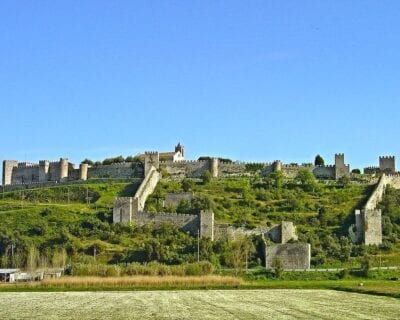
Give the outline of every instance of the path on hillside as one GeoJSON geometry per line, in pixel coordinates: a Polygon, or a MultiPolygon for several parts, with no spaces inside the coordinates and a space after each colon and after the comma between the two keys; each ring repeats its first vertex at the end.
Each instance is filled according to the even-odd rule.
{"type": "Polygon", "coordinates": [[[276,290],[262,290],[166,291],[110,292],[32,292],[0,293],[0,319],[203,319],[306,319],[400,319],[400,299],[326,290],[276,290]]]}

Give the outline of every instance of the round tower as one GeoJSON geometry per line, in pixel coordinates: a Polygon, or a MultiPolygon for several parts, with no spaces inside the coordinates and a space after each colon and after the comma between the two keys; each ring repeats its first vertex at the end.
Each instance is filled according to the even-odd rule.
{"type": "Polygon", "coordinates": [[[60,181],[64,181],[67,180],[68,176],[68,169],[69,163],[67,158],[60,158],[60,181]]]}
{"type": "Polygon", "coordinates": [[[212,177],[217,178],[219,174],[219,159],[217,158],[212,158],[211,161],[210,170],[212,177]]]}
{"type": "Polygon", "coordinates": [[[88,164],[86,163],[81,163],[80,166],[79,175],[79,179],[85,181],[87,180],[88,168],[88,164]]]}
{"type": "Polygon", "coordinates": [[[282,162],[279,160],[277,160],[273,162],[273,170],[274,172],[279,171],[283,170],[282,169],[282,162]]]}

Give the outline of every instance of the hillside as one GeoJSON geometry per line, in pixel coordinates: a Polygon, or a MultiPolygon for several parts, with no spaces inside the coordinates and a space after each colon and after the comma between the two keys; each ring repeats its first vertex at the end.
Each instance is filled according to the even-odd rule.
{"type": "MultiPolygon", "coordinates": [[[[38,249],[42,258],[50,262],[56,250],[61,247],[65,247],[72,262],[92,262],[117,263],[157,261],[170,264],[197,261],[197,240],[189,235],[167,225],[154,229],[150,226],[140,227],[112,224],[112,203],[115,196],[131,196],[137,188],[137,184],[121,183],[89,183],[83,184],[64,185],[48,188],[8,192],[0,195],[0,247],[2,259],[2,266],[24,266],[28,249],[33,246],[38,249]],[[11,250],[14,244],[14,257],[12,263],[11,250]]],[[[195,197],[192,203],[181,203],[177,211],[183,213],[189,212],[194,213],[202,208],[209,207],[214,210],[216,221],[251,228],[258,226],[269,226],[284,220],[292,221],[296,224],[299,240],[312,243],[312,264],[320,266],[356,265],[364,249],[360,246],[352,245],[346,235],[354,209],[364,201],[371,188],[368,184],[356,183],[280,180],[279,176],[271,180],[267,180],[256,177],[239,177],[226,179],[214,179],[207,183],[197,180],[181,182],[164,180],[160,182],[152,196],[148,200],[146,206],[149,211],[174,211],[174,208],[162,208],[162,200],[166,192],[179,192],[183,190],[182,185],[194,193],[195,197]]],[[[227,263],[226,255],[229,250],[229,243],[219,241],[212,244],[207,240],[201,240],[200,258],[209,260],[218,265],[227,263]]],[[[391,245],[386,254],[397,260],[397,248],[391,245]]],[[[255,265],[262,260],[261,252],[256,251],[251,259],[255,265]]]]}

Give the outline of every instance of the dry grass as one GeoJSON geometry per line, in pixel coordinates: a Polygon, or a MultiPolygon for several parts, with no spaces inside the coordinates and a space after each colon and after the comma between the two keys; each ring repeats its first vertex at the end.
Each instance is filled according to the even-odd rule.
{"type": "Polygon", "coordinates": [[[243,279],[226,276],[208,275],[210,276],[153,276],[109,277],[95,277],[91,276],[83,277],[64,277],[57,279],[46,279],[41,282],[40,287],[47,287],[68,288],[75,287],[79,288],[102,287],[109,287],[113,288],[126,287],[155,287],[193,287],[216,286],[235,286],[243,284],[243,279]]]}

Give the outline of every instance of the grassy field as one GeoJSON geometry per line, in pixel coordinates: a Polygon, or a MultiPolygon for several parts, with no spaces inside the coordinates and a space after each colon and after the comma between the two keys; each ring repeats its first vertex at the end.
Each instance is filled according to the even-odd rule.
{"type": "Polygon", "coordinates": [[[395,319],[400,317],[400,300],[392,298],[363,295],[352,293],[324,290],[289,290],[249,290],[227,291],[220,290],[210,291],[148,291],[126,292],[63,292],[49,293],[45,292],[29,293],[0,293],[0,318],[7,319],[154,319],[305,319],[395,319]]]}

